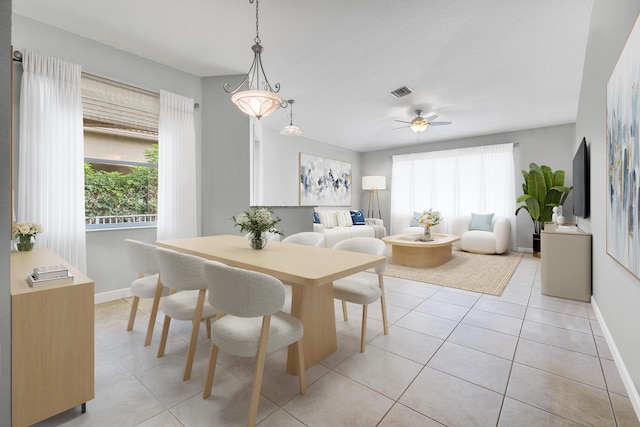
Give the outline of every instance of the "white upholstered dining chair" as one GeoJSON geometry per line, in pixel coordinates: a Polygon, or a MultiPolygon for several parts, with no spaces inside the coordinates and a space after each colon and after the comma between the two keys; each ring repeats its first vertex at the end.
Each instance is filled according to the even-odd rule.
{"type": "Polygon", "coordinates": [[[133,329],[140,298],[152,298],[153,300],[151,312],[149,318],[144,345],[148,346],[151,342],[160,301],[160,298],[169,294],[169,289],[161,284],[159,270],[156,255],[156,246],[135,240],[125,239],[125,249],[129,263],[134,270],[138,273],[139,277],[130,284],[130,291],[133,296],[133,300],[127,328],[127,332],[133,329]]]}
{"type": "Polygon", "coordinates": [[[203,318],[207,323],[207,336],[211,337],[211,320],[216,314],[216,310],[206,301],[207,283],[204,274],[204,258],[186,254],[162,248],[157,248],[156,252],[163,284],[176,292],[166,297],[161,308],[165,314],[161,339],[157,356],[161,357],[164,355],[171,319],[187,321],[192,321],[192,329],[183,379],[186,380],[190,378],[197,343],[200,324],[203,318]]]}
{"type": "Polygon", "coordinates": [[[289,243],[305,245],[310,246],[321,247],[325,247],[325,237],[322,233],[316,232],[300,232],[286,237],[281,241],[284,243],[289,243]]]}
{"type": "Polygon", "coordinates": [[[266,355],[295,343],[297,348],[300,392],[305,395],[306,386],[303,349],[302,344],[303,326],[300,320],[280,311],[284,305],[285,291],[281,281],[271,276],[261,273],[228,266],[214,261],[206,261],[204,269],[209,288],[209,303],[220,311],[216,320],[212,326],[211,336],[212,342],[209,362],[203,394],[204,399],[208,398],[211,394],[219,349],[234,355],[244,357],[256,356],[256,363],[247,426],[254,426],[256,421],[266,355]]]}
{"type": "MultiPolygon", "coordinates": [[[[384,335],[388,334],[388,329],[384,291],[384,285],[383,274],[386,264],[375,267],[375,272],[377,276],[377,282],[371,280],[370,274],[360,274],[333,281],[334,297],[342,301],[343,317],[345,321],[348,320],[346,302],[362,305],[362,315],[361,338],[360,352],[365,352],[366,338],[367,308],[369,304],[374,302],[380,298],[381,303],[382,317],[384,335]]],[[[386,244],[380,239],[369,237],[354,237],[342,241],[334,245],[332,249],[363,253],[382,256],[386,256],[386,244]]]]}

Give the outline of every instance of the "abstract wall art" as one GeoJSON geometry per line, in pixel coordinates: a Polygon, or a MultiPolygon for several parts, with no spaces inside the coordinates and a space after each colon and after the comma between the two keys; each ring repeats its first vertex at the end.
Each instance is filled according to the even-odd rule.
{"type": "Polygon", "coordinates": [[[299,152],[299,206],[351,206],[352,191],[351,187],[352,181],[352,172],[351,163],[299,152]]]}
{"type": "Polygon", "coordinates": [[[640,192],[640,25],[637,19],[607,84],[606,118],[607,130],[607,216],[606,220],[607,232],[606,245],[608,254],[640,280],[640,230],[639,226],[640,192]]]}

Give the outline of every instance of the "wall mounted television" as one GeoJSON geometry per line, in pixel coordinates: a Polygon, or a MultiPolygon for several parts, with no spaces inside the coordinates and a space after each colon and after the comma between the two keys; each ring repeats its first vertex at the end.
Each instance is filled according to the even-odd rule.
{"type": "Polygon", "coordinates": [[[573,188],[572,192],[573,196],[573,215],[579,217],[588,218],[590,205],[590,192],[589,159],[587,145],[584,137],[578,147],[573,159],[573,188]]]}

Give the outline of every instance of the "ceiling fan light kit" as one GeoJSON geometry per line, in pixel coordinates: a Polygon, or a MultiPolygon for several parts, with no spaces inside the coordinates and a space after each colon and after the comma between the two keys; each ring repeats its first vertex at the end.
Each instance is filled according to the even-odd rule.
{"type": "Polygon", "coordinates": [[[272,87],[267,78],[261,60],[261,55],[263,48],[260,43],[259,32],[259,9],[258,0],[249,0],[250,4],[256,3],[256,35],[252,49],[254,53],[254,60],[249,70],[240,84],[235,90],[231,90],[231,88],[228,84],[224,84],[223,88],[228,93],[232,94],[231,101],[243,112],[248,115],[259,119],[267,116],[271,114],[279,108],[285,108],[287,104],[279,94],[280,86],[278,82],[272,87]]]}
{"type": "Polygon", "coordinates": [[[409,125],[403,127],[409,127],[412,131],[416,133],[420,133],[426,130],[430,126],[435,126],[448,125],[453,122],[433,122],[439,116],[435,114],[428,117],[422,117],[423,110],[419,109],[415,109],[416,117],[410,121],[396,120],[397,122],[406,123],[409,125]]]}

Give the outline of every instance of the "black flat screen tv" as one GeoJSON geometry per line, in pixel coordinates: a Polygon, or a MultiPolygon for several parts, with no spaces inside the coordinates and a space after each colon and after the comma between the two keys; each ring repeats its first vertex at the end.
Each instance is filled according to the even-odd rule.
{"type": "Polygon", "coordinates": [[[586,139],[583,138],[577,150],[573,159],[573,188],[572,192],[573,196],[573,215],[578,217],[589,218],[590,194],[589,160],[586,139]]]}

